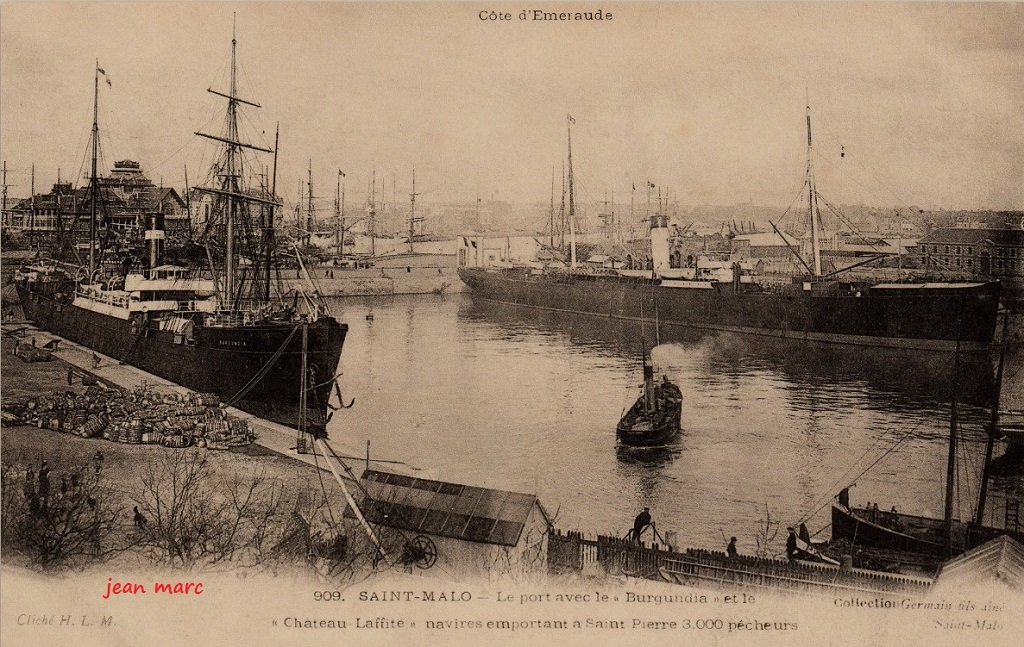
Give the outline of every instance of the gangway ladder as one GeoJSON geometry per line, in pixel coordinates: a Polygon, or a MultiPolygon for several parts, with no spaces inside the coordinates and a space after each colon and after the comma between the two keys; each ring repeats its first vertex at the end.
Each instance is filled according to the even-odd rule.
{"type": "Polygon", "coordinates": [[[137,325],[137,331],[134,335],[130,345],[122,357],[119,361],[119,365],[124,365],[132,355],[134,353],[142,338],[146,336],[147,328],[144,321],[137,325]]]}
{"type": "Polygon", "coordinates": [[[1019,513],[1020,501],[1007,501],[1005,507],[1005,517],[1004,528],[1008,531],[1019,532],[1021,529],[1019,523],[1019,513]]]}

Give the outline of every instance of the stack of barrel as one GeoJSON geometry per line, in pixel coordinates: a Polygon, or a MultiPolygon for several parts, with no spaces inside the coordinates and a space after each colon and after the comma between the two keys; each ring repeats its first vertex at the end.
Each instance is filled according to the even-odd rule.
{"type": "Polygon", "coordinates": [[[7,408],[15,417],[28,424],[89,438],[101,436],[113,442],[136,444],[157,444],[177,448],[195,446],[222,449],[250,444],[254,441],[254,435],[245,420],[228,417],[217,396],[212,394],[182,393],[161,394],[152,388],[143,386],[130,391],[108,390],[91,385],[82,395],[69,392],[36,398],[7,408]]]}

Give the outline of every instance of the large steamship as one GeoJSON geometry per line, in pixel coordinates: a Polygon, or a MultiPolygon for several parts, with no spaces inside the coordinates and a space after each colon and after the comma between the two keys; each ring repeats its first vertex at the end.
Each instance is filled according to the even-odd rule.
{"type": "Polygon", "coordinates": [[[476,298],[534,308],[589,314],[622,319],[640,319],[643,312],[657,312],[662,325],[731,332],[832,343],[921,350],[987,351],[994,336],[999,300],[999,282],[916,282],[870,283],[843,280],[822,273],[821,262],[818,199],[813,176],[810,111],[808,107],[806,183],[812,240],[812,259],[804,262],[808,273],[785,285],[761,284],[737,264],[713,274],[699,267],[672,267],[667,216],[655,215],[650,218],[651,265],[646,269],[586,269],[577,267],[574,241],[571,139],[569,130],[569,216],[572,250],[569,268],[510,267],[495,268],[483,266],[482,243],[465,237],[461,244],[459,275],[476,298]]]}
{"type": "Polygon", "coordinates": [[[228,403],[256,415],[322,434],[347,326],[331,316],[322,300],[298,292],[287,299],[271,297],[275,249],[272,212],[279,207],[272,186],[254,189],[244,184],[251,170],[241,149],[274,153],[276,166],[276,140],[273,149],[243,142],[239,137],[237,113],[242,105],[258,105],[238,97],[235,60],[236,40],[232,39],[230,91],[210,92],[228,101],[224,132],[219,135],[196,134],[215,141],[221,153],[210,174],[210,185],[196,188],[210,196],[212,208],[202,242],[209,264],[201,269],[161,264],[163,233],[159,214],[150,216],[146,235],[149,256],[146,270],[104,273],[103,248],[99,245],[97,209],[102,201],[97,174],[99,66],[96,72],[92,154],[89,265],[81,268],[55,261],[39,261],[21,269],[16,276],[17,291],[26,317],[42,328],[118,360],[197,391],[215,393],[228,403]]]}

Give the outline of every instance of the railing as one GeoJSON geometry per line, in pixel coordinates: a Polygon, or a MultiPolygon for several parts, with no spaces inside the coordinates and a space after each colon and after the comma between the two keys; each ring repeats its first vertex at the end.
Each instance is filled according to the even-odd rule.
{"type": "Polygon", "coordinates": [[[109,293],[76,290],[76,297],[81,297],[93,302],[102,303],[128,309],[130,298],[126,295],[121,295],[109,293]]]}
{"type": "Polygon", "coordinates": [[[263,321],[274,314],[275,310],[274,304],[259,302],[242,302],[238,309],[222,308],[206,317],[204,324],[210,326],[222,327],[227,326],[243,326],[254,325],[263,321]]]}
{"type": "Polygon", "coordinates": [[[924,595],[934,582],[930,578],[910,576],[806,562],[796,562],[747,556],[731,558],[724,553],[699,549],[688,549],[684,552],[614,537],[598,536],[594,539],[585,538],[580,532],[554,530],[548,537],[548,569],[552,573],[581,572],[597,564],[604,572],[682,584],[766,588],[792,593],[857,593],[891,595],[924,595]]]}

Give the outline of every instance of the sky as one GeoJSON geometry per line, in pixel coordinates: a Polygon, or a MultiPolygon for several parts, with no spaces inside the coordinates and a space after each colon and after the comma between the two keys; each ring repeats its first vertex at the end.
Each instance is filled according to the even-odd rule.
{"type": "Polygon", "coordinates": [[[263,106],[244,110],[243,137],[270,146],[280,123],[279,193],[293,201],[311,163],[315,195],[331,201],[339,168],[344,170],[347,204],[365,201],[370,173],[387,182],[386,200],[407,201],[414,168],[419,201],[488,199],[546,202],[566,154],[566,115],[572,113],[573,163],[579,201],[596,201],[613,192],[618,203],[644,199],[647,181],[670,193],[682,204],[791,204],[802,185],[806,160],[805,104],[812,105],[817,188],[831,203],[961,209],[1024,209],[1024,4],[914,4],[484,3],[230,3],[0,3],[0,145],[13,195],[28,195],[30,165],[35,164],[37,190],[46,190],[57,177],[87,177],[95,61],[111,84],[101,83],[99,115],[104,162],[135,158],[156,183],[183,188],[186,166],[192,185],[207,171],[215,149],[193,131],[220,132],[225,102],[205,90],[227,90],[233,13],[236,18],[241,95],[263,106]],[[612,19],[588,22],[520,21],[519,11],[537,6],[549,11],[602,8],[612,19]],[[512,21],[480,21],[480,8],[511,12],[512,21]]]}

